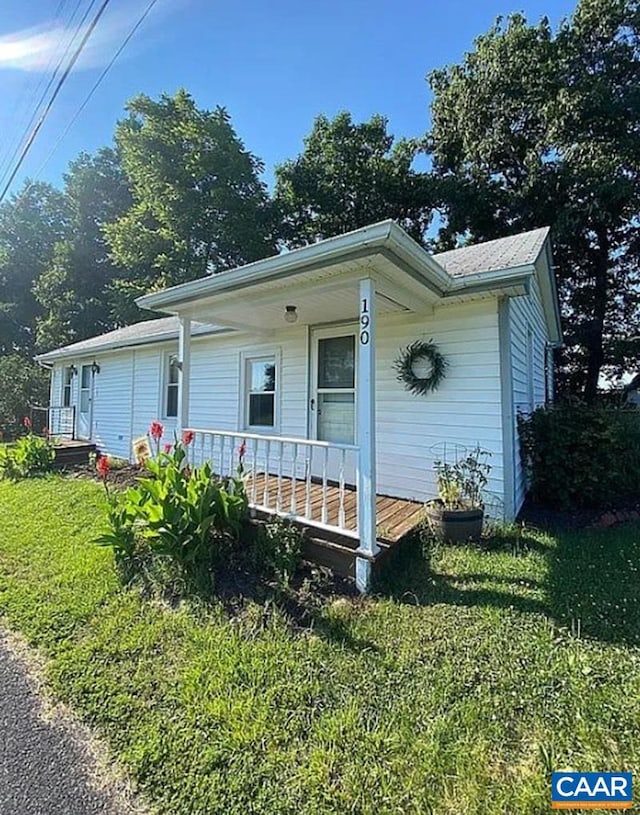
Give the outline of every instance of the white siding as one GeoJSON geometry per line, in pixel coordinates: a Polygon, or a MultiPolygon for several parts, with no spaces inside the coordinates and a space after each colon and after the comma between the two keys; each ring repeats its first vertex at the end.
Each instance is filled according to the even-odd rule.
{"type": "Polygon", "coordinates": [[[173,441],[176,423],[175,418],[167,419],[162,415],[164,402],[162,391],[164,383],[164,365],[166,357],[171,353],[177,353],[177,342],[174,343],[136,349],[134,356],[134,387],[132,413],[132,438],[137,438],[146,434],[150,424],[154,420],[161,420],[165,427],[165,436],[168,441],[173,441]]]}
{"type": "Polygon", "coordinates": [[[503,475],[498,318],[496,300],[490,300],[438,309],[430,317],[390,323],[379,322],[376,348],[378,493],[421,499],[435,496],[433,460],[444,442],[472,447],[477,444],[491,452],[491,478],[488,487],[500,509],[503,498],[503,475]],[[412,396],[397,379],[393,364],[401,348],[417,339],[433,340],[449,363],[445,377],[437,390],[425,396],[412,396]]]}
{"type": "Polygon", "coordinates": [[[190,402],[190,424],[195,427],[237,430],[243,426],[243,397],[241,393],[242,361],[247,355],[263,355],[276,354],[280,362],[277,408],[278,431],[281,435],[303,437],[307,436],[307,334],[304,325],[279,331],[277,338],[264,341],[229,334],[192,343],[190,402]]]}
{"type": "MultiPolygon", "coordinates": [[[[379,493],[423,500],[434,495],[433,447],[445,442],[471,446],[478,444],[491,452],[492,475],[489,487],[500,505],[504,493],[503,472],[498,312],[495,298],[467,304],[444,306],[425,318],[412,315],[380,315],[376,341],[377,457],[379,493]],[[393,365],[401,349],[418,339],[433,340],[449,363],[445,378],[436,392],[421,397],[410,394],[398,380],[393,365]]],[[[278,431],[281,435],[306,437],[308,432],[309,374],[309,347],[307,327],[298,325],[282,329],[267,340],[231,333],[192,340],[189,425],[196,427],[233,430],[242,428],[241,366],[244,355],[277,353],[280,364],[278,391],[278,431]]],[[[164,355],[177,349],[177,343],[155,345],[96,355],[102,369],[96,376],[94,403],[94,437],[100,448],[116,456],[131,457],[131,439],[146,433],[152,419],[161,419],[171,440],[175,422],[161,417],[164,355]]]]}
{"type": "Polygon", "coordinates": [[[510,301],[510,348],[513,389],[514,441],[515,511],[520,509],[525,498],[526,488],[517,435],[517,415],[527,414],[535,408],[545,403],[546,392],[545,381],[545,359],[548,335],[537,281],[533,279],[530,295],[514,298],[510,301]]]}
{"type": "Polygon", "coordinates": [[[63,403],[63,366],[59,365],[54,365],[51,371],[50,382],[50,400],[49,404],[52,406],[61,406],[63,403]]]}
{"type": "Polygon", "coordinates": [[[127,351],[122,353],[111,353],[99,357],[100,372],[95,375],[94,380],[92,415],[92,437],[99,449],[120,457],[129,458],[131,430],[131,406],[133,375],[133,352],[127,351]]]}

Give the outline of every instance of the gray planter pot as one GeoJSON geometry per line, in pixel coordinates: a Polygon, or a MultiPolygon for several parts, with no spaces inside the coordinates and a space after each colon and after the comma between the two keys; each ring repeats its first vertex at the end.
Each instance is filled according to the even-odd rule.
{"type": "Polygon", "coordinates": [[[431,530],[438,538],[450,542],[457,542],[478,541],[482,534],[484,515],[484,509],[452,510],[446,510],[440,502],[435,501],[427,505],[425,509],[426,516],[431,530]]]}

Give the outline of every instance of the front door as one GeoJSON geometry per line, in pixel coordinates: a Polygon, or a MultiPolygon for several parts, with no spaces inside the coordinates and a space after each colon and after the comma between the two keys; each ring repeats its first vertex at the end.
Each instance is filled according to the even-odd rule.
{"type": "Polygon", "coordinates": [[[78,421],[77,436],[82,439],[90,439],[92,431],[92,414],[94,377],[91,364],[85,364],[81,366],[79,388],[78,421]]]}
{"type": "MultiPolygon", "coordinates": [[[[356,343],[355,328],[344,327],[329,329],[317,329],[312,336],[312,364],[311,429],[312,437],[322,441],[352,445],[356,444],[356,343]]],[[[338,450],[330,450],[327,473],[329,479],[339,481],[343,458],[338,450]]],[[[349,484],[355,481],[355,456],[350,455],[346,457],[343,476],[349,484]]],[[[314,475],[319,475],[318,466],[314,466],[314,475]]]]}

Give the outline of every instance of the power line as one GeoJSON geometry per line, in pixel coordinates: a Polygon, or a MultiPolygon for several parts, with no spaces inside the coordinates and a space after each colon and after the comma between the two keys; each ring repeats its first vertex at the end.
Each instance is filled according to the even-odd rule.
{"type": "Polygon", "coordinates": [[[9,178],[0,194],[0,203],[3,201],[6,194],[19,170],[44,122],[49,114],[54,102],[72,70],[81,53],[103,14],[111,0],[103,0],[102,4],[96,13],[83,37],[71,58],[63,74],[57,84],[51,97],[28,139],[9,178]]]}
{"type": "MultiPolygon", "coordinates": [[[[90,0],[89,5],[68,41],[46,86],[40,95],[40,98],[35,102],[47,76],[53,65],[56,54],[52,52],[45,71],[35,87],[27,104],[22,106],[20,110],[27,114],[33,103],[35,103],[33,110],[24,129],[24,133],[16,142],[12,153],[10,147],[11,139],[4,138],[2,150],[6,144],[8,148],[6,157],[3,161],[6,166],[0,178],[0,186],[4,181],[10,169],[27,137],[39,111],[69,52],[96,0],[90,0]]],[[[67,24],[70,29],[83,0],[77,0],[67,24]]],[[[59,42],[61,50],[66,32],[64,28],[59,42]]],[[[62,9],[67,0],[62,0],[58,7],[56,14],[62,9]]]]}
{"type": "Polygon", "coordinates": [[[80,106],[74,114],[63,132],[56,142],[48,155],[38,169],[36,175],[36,179],[55,153],[58,148],[86,107],[102,82],[130,41],[143,23],[159,0],[150,0],[143,13],[121,44],[92,87],[80,106]]]}

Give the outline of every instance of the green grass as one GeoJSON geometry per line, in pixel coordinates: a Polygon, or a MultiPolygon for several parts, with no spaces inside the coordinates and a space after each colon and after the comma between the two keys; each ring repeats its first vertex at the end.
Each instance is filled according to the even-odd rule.
{"type": "Polygon", "coordinates": [[[640,771],[640,530],[635,526],[552,539],[536,534],[516,553],[507,544],[486,552],[473,547],[442,547],[425,561],[418,546],[408,547],[377,596],[360,603],[340,599],[323,610],[312,633],[293,633],[278,613],[253,605],[241,619],[228,620],[222,609],[186,607],[174,611],[119,588],[110,553],[90,544],[100,525],[104,499],[97,484],[53,477],[14,484],[0,482],[0,609],[6,620],[49,656],[51,688],[103,734],[143,791],[163,813],[466,813],[548,813],[550,805],[549,773],[555,769],[640,771]]]}

